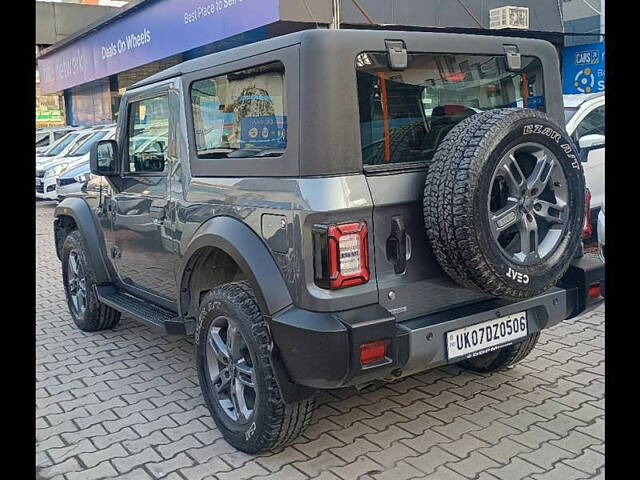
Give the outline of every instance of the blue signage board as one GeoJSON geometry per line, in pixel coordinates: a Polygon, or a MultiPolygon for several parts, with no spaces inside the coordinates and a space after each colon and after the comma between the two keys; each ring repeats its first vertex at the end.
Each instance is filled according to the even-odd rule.
{"type": "Polygon", "coordinates": [[[604,42],[589,44],[563,48],[563,94],[585,94],[601,92],[605,91],[605,55],[604,42]]]}
{"type": "Polygon", "coordinates": [[[38,60],[42,94],[48,94],[111,75],[273,23],[280,19],[279,0],[159,0],[127,13],[120,18],[38,60]]]}

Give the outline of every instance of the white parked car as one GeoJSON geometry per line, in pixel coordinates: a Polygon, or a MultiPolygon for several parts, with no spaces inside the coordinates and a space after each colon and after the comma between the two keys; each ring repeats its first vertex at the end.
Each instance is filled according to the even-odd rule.
{"type": "Polygon", "coordinates": [[[604,203],[603,203],[600,211],[598,217],[597,225],[599,253],[600,258],[604,262],[606,257],[605,244],[605,207],[604,203]]]}
{"type": "Polygon", "coordinates": [[[91,145],[99,140],[112,138],[115,133],[115,127],[95,129],[93,128],[79,131],[77,138],[74,139],[70,146],[65,148],[62,155],[53,157],[50,161],[38,163],[36,165],[36,198],[51,200],[57,200],[56,181],[59,175],[69,168],[73,168],[81,163],[89,161],[89,153],[91,145]]]}
{"type": "Polygon", "coordinates": [[[43,152],[48,149],[51,145],[71,131],[78,129],[78,127],[68,126],[63,126],[61,127],[54,127],[37,129],[36,131],[35,140],[36,154],[43,152]]]}
{"type": "Polygon", "coordinates": [[[77,142],[82,140],[83,136],[88,134],[90,130],[84,129],[86,130],[75,130],[68,133],[56,141],[49,147],[45,150],[36,154],[36,169],[47,163],[54,161],[63,156],[75,146],[77,142]]]}
{"type": "Polygon", "coordinates": [[[583,165],[586,183],[591,192],[591,208],[593,223],[595,223],[595,217],[604,203],[605,163],[605,97],[604,93],[587,95],[564,95],[566,130],[585,154],[586,161],[583,165]]]}

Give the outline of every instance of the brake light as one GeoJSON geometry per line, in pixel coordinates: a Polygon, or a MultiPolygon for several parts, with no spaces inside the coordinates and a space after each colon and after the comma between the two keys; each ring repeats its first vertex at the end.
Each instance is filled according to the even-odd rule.
{"type": "Polygon", "coordinates": [[[368,233],[366,223],[363,221],[329,226],[318,225],[314,227],[314,255],[315,277],[316,283],[324,288],[337,289],[366,283],[369,279],[368,252],[368,233]]]}
{"type": "Polygon", "coordinates": [[[369,365],[377,362],[385,358],[386,352],[386,345],[384,340],[380,340],[366,343],[360,345],[360,361],[361,365],[369,365]]]}
{"type": "Polygon", "coordinates": [[[582,239],[587,239],[591,237],[593,228],[592,227],[590,216],[590,210],[591,192],[587,187],[585,198],[585,216],[582,235],[582,239]]]}
{"type": "Polygon", "coordinates": [[[593,300],[598,299],[601,295],[601,287],[600,283],[596,283],[589,285],[587,291],[587,295],[589,300],[593,300]]]}

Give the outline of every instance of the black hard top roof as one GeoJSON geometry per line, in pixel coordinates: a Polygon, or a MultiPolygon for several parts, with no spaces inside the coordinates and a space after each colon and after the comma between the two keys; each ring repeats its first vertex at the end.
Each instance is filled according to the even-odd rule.
{"type": "MultiPolygon", "coordinates": [[[[385,25],[386,28],[372,29],[313,29],[296,32],[213,53],[184,62],[154,74],[132,85],[129,89],[133,89],[185,74],[235,61],[297,44],[301,44],[309,40],[316,40],[327,41],[331,39],[337,42],[348,42],[356,37],[360,40],[364,37],[370,37],[372,41],[382,39],[399,39],[419,33],[440,36],[450,36],[452,41],[464,39],[464,41],[473,41],[474,38],[483,39],[490,37],[501,40],[516,41],[513,35],[493,35],[493,31],[477,31],[473,32],[461,31],[453,31],[453,29],[413,28],[405,30],[397,30],[385,25]]],[[[530,38],[517,31],[518,42],[544,42],[539,38],[530,38]]],[[[533,35],[541,32],[528,32],[533,35]]]]}

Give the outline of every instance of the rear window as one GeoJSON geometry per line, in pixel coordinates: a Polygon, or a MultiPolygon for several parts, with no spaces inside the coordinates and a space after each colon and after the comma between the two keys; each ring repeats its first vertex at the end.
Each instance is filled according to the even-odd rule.
{"type": "Polygon", "coordinates": [[[281,156],[286,146],[286,110],[284,66],[280,61],[194,82],[191,87],[191,97],[197,154],[199,158],[232,158],[281,156]]]}
{"type": "Polygon", "coordinates": [[[534,57],[523,56],[521,71],[507,71],[505,56],[462,55],[452,54],[408,54],[408,69],[401,71],[393,71],[388,68],[386,53],[360,53],[356,60],[362,153],[364,165],[379,165],[414,162],[425,162],[431,160],[438,146],[451,128],[464,119],[476,113],[497,108],[514,107],[545,110],[541,61],[534,57]]]}

